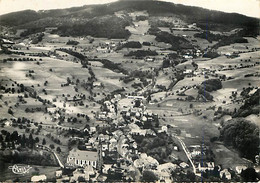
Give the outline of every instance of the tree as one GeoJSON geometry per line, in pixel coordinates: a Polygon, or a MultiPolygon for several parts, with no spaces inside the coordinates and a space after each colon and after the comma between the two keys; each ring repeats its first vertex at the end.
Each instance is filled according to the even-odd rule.
{"type": "Polygon", "coordinates": [[[8,131],[5,138],[5,142],[10,142],[10,133],[8,131]]]}
{"type": "Polygon", "coordinates": [[[56,150],[59,154],[61,151],[60,147],[57,147],[56,150]]]}
{"type": "Polygon", "coordinates": [[[15,144],[13,140],[11,144],[12,144],[12,149],[15,149],[15,144]]]}
{"type": "Polygon", "coordinates": [[[48,146],[52,149],[54,149],[56,147],[52,144],[51,144],[48,146]]]}
{"type": "Polygon", "coordinates": [[[154,182],[158,180],[157,176],[152,172],[150,171],[145,171],[143,172],[142,181],[149,182],[154,182]]]}
{"type": "Polygon", "coordinates": [[[189,170],[187,172],[187,179],[189,179],[189,181],[194,182],[196,182],[196,175],[192,172],[189,170]]]}
{"type": "Polygon", "coordinates": [[[46,143],[45,137],[44,139],[43,137],[42,144],[43,145],[47,144],[46,143]]]}
{"type": "Polygon", "coordinates": [[[18,132],[16,131],[14,131],[11,135],[10,139],[11,137],[11,141],[15,141],[18,140],[18,132]]]}
{"type": "Polygon", "coordinates": [[[258,175],[255,170],[254,168],[250,167],[245,170],[242,170],[241,175],[243,181],[246,182],[256,182],[257,180],[258,175]]]}
{"type": "Polygon", "coordinates": [[[238,149],[242,156],[247,158],[253,161],[255,161],[255,156],[259,153],[259,149],[258,149],[260,141],[259,138],[259,128],[253,123],[242,118],[234,118],[234,119],[227,121],[224,125],[220,132],[220,140],[224,141],[225,145],[232,145],[234,148],[238,149]]]}
{"type": "Polygon", "coordinates": [[[35,139],[35,143],[38,143],[39,142],[39,138],[37,136],[35,139]]]}
{"type": "Polygon", "coordinates": [[[10,109],[9,107],[8,112],[11,116],[12,114],[13,116],[13,112],[11,108],[10,109]]]}
{"type": "Polygon", "coordinates": [[[1,143],[2,149],[5,149],[6,148],[6,144],[3,140],[1,143]]]}
{"type": "Polygon", "coordinates": [[[0,136],[0,142],[4,141],[3,140],[3,136],[1,134],[0,136]]]}
{"type": "Polygon", "coordinates": [[[30,148],[33,148],[34,144],[34,140],[31,132],[29,136],[28,143],[30,148]]]}
{"type": "Polygon", "coordinates": [[[78,182],[86,182],[85,178],[80,176],[78,178],[78,182]]]}
{"type": "Polygon", "coordinates": [[[26,142],[26,138],[24,133],[21,140],[21,146],[24,147],[25,147],[26,142]]]}
{"type": "Polygon", "coordinates": [[[162,66],[163,68],[167,68],[170,67],[170,60],[166,59],[165,61],[164,59],[162,66]]]}

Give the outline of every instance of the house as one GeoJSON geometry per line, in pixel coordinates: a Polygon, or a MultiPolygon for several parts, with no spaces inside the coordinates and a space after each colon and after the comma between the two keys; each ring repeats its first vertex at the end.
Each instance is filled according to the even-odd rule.
{"type": "Polygon", "coordinates": [[[201,151],[197,150],[193,150],[191,153],[191,157],[193,158],[199,156],[201,156],[201,151]]]}
{"type": "Polygon", "coordinates": [[[55,172],[56,178],[61,178],[62,176],[62,170],[58,170],[55,172]]]}
{"type": "Polygon", "coordinates": [[[142,129],[131,129],[130,134],[137,135],[145,136],[146,134],[146,130],[142,129]]]}
{"type": "Polygon", "coordinates": [[[6,127],[8,127],[12,126],[12,122],[11,121],[7,121],[4,123],[6,127]]]}
{"type": "Polygon", "coordinates": [[[96,131],[96,127],[90,127],[90,133],[95,133],[96,131]]]}
{"type": "Polygon", "coordinates": [[[199,172],[203,172],[207,170],[213,170],[214,168],[214,162],[201,162],[200,164],[199,162],[198,170],[199,168],[199,172]]]}
{"type": "Polygon", "coordinates": [[[106,47],[99,47],[95,50],[100,53],[105,53],[109,52],[109,49],[106,47]]]}
{"type": "Polygon", "coordinates": [[[71,181],[78,181],[79,177],[83,178],[84,179],[86,180],[84,181],[88,181],[90,180],[90,176],[96,175],[95,174],[95,173],[92,166],[88,166],[88,164],[84,169],[82,168],[77,168],[73,173],[73,178],[72,176],[71,181]]]}
{"type": "Polygon", "coordinates": [[[31,182],[37,182],[42,181],[46,181],[47,178],[46,175],[39,175],[37,176],[32,176],[31,178],[31,182]]]}
{"type": "Polygon", "coordinates": [[[108,173],[109,169],[113,168],[112,167],[112,164],[104,164],[104,167],[103,165],[102,171],[104,174],[108,174],[109,172],[108,173]]]}
{"type": "Polygon", "coordinates": [[[155,167],[156,169],[159,164],[159,162],[155,159],[150,156],[146,156],[148,155],[146,153],[142,153],[141,155],[140,153],[140,158],[135,160],[134,162],[134,166],[138,168],[147,168],[149,169],[155,167]]]}
{"type": "Polygon", "coordinates": [[[102,83],[100,82],[93,82],[93,87],[101,87],[102,85],[102,83]]]}
{"type": "Polygon", "coordinates": [[[226,179],[231,180],[231,174],[227,169],[223,169],[225,170],[220,171],[220,178],[223,178],[224,174],[226,178],[226,179]]]}
{"type": "Polygon", "coordinates": [[[0,47],[9,48],[11,48],[12,45],[15,44],[15,43],[6,39],[0,39],[0,44],[1,46],[0,47]]]}
{"type": "Polygon", "coordinates": [[[100,134],[98,137],[99,142],[100,141],[104,141],[107,142],[110,138],[108,135],[100,134]]]}
{"type": "Polygon", "coordinates": [[[188,59],[193,59],[193,56],[187,55],[183,55],[183,58],[188,59]]]}
{"type": "Polygon", "coordinates": [[[168,130],[167,126],[163,126],[162,126],[160,131],[159,129],[159,133],[161,133],[166,132],[166,134],[168,130]]]}
{"type": "Polygon", "coordinates": [[[190,74],[194,71],[191,69],[187,69],[182,73],[186,74],[190,74]]]}
{"type": "Polygon", "coordinates": [[[93,144],[89,143],[85,143],[85,146],[86,150],[92,150],[93,148],[93,144]]]}
{"type": "Polygon", "coordinates": [[[45,32],[51,32],[55,30],[58,30],[58,27],[46,27],[45,30],[45,32]]]}
{"type": "Polygon", "coordinates": [[[154,58],[147,57],[146,59],[145,57],[145,61],[150,62],[152,62],[156,59],[154,58]]]}
{"type": "Polygon", "coordinates": [[[92,151],[85,151],[76,149],[72,149],[69,153],[68,157],[67,158],[67,164],[71,166],[79,167],[83,167],[89,165],[93,167],[93,168],[97,168],[98,161],[99,159],[98,152],[92,151]]]}
{"type": "Polygon", "coordinates": [[[161,172],[166,172],[170,173],[178,168],[178,165],[171,163],[166,163],[158,165],[157,170],[161,172]]]}
{"type": "Polygon", "coordinates": [[[236,166],[236,170],[238,174],[241,174],[242,170],[248,169],[247,168],[247,167],[243,165],[239,166],[236,166]]]}
{"type": "Polygon", "coordinates": [[[105,142],[104,141],[101,145],[102,152],[103,151],[107,151],[109,148],[109,144],[105,142]]]}
{"type": "Polygon", "coordinates": [[[180,162],[180,167],[184,168],[188,168],[189,166],[187,163],[183,162],[181,164],[180,162]]]}
{"type": "Polygon", "coordinates": [[[167,172],[163,172],[157,171],[155,173],[161,182],[162,181],[163,181],[167,183],[171,183],[172,182],[171,179],[171,173],[167,172]]]}
{"type": "Polygon", "coordinates": [[[113,138],[109,140],[109,149],[114,150],[112,149],[116,149],[117,145],[117,140],[114,138],[113,138]]]}

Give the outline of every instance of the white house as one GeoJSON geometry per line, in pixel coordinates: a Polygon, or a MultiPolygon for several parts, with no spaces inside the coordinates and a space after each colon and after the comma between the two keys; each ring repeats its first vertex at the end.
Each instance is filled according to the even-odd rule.
{"type": "Polygon", "coordinates": [[[101,87],[102,85],[102,83],[100,82],[93,82],[93,87],[101,87]]]}
{"type": "Polygon", "coordinates": [[[204,163],[199,163],[198,170],[199,168],[199,172],[203,172],[207,170],[213,170],[215,165],[214,166],[214,162],[202,162],[204,163]]]}
{"type": "Polygon", "coordinates": [[[62,170],[58,170],[55,172],[56,178],[58,178],[62,177],[62,170]]]}
{"type": "Polygon", "coordinates": [[[4,123],[6,127],[12,126],[12,122],[11,121],[7,121],[4,123]]]}
{"type": "Polygon", "coordinates": [[[35,182],[44,181],[47,179],[46,175],[40,175],[36,176],[32,176],[31,178],[31,182],[35,182]]]}
{"type": "Polygon", "coordinates": [[[236,170],[238,174],[241,174],[242,170],[248,169],[247,168],[247,167],[243,165],[241,166],[236,166],[236,170]]]}
{"type": "Polygon", "coordinates": [[[67,164],[71,165],[72,166],[85,167],[83,166],[89,165],[93,167],[93,168],[97,168],[98,160],[99,159],[98,152],[90,151],[85,151],[76,149],[72,149],[69,153],[69,154],[67,158],[67,164]]]}
{"type": "Polygon", "coordinates": [[[224,174],[226,178],[226,179],[231,180],[231,174],[227,169],[223,169],[225,170],[220,171],[220,178],[223,178],[224,174]]]}
{"type": "Polygon", "coordinates": [[[190,165],[184,162],[182,162],[181,164],[180,162],[180,167],[184,168],[188,168],[189,166],[190,165]]]}

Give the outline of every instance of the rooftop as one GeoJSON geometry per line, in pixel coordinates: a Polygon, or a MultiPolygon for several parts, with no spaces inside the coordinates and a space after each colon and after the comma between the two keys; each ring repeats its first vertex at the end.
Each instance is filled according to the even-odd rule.
{"type": "Polygon", "coordinates": [[[93,151],[85,151],[76,149],[72,149],[69,153],[69,157],[82,160],[97,161],[98,159],[98,153],[93,151]]]}

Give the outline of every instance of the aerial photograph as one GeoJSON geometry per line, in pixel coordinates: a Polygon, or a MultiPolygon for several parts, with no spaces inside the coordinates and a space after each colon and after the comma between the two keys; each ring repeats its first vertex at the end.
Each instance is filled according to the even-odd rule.
{"type": "Polygon", "coordinates": [[[260,178],[260,48],[260,0],[0,0],[0,182],[115,182],[119,183],[124,182],[259,182],[260,178]]]}

